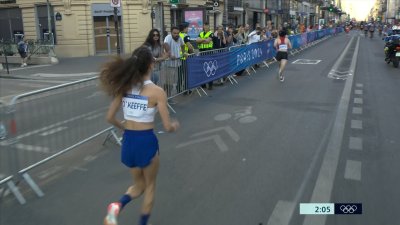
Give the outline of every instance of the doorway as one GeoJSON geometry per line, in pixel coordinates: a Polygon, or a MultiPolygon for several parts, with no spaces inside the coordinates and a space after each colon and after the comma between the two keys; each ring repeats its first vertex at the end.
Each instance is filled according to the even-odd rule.
{"type": "MultiPolygon", "coordinates": [[[[114,23],[114,18],[113,14],[108,16],[97,16],[93,18],[94,20],[94,30],[95,44],[96,54],[103,54],[107,53],[110,54],[114,52],[117,52],[117,37],[115,28],[114,23]]],[[[121,38],[121,16],[118,16],[119,30],[119,35],[121,38]]],[[[122,43],[120,40],[120,46],[122,43]]],[[[121,47],[123,50],[122,45],[121,47]]]]}

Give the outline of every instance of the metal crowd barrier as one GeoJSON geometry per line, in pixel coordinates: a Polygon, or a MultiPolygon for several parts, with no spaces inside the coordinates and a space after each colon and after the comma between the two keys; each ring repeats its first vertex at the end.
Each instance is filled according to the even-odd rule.
{"type": "Polygon", "coordinates": [[[162,62],[160,66],[160,77],[159,82],[155,82],[156,84],[164,89],[169,99],[173,98],[183,93],[187,88],[187,79],[186,60],[178,59],[169,59],[162,62]]]}
{"type": "Polygon", "coordinates": [[[0,153],[1,159],[0,174],[4,174],[0,181],[0,185],[6,183],[21,205],[26,202],[15,186],[14,181],[25,180],[35,193],[40,197],[44,195],[43,193],[30,176],[28,172],[32,169],[52,159],[61,155],[86,142],[102,134],[109,132],[113,132],[113,128],[104,120],[110,101],[98,87],[98,77],[94,77],[86,79],[40,90],[31,92],[14,97],[9,105],[0,108],[2,122],[7,128],[8,134],[0,142],[1,149],[0,153]]]}
{"type": "MultiPolygon", "coordinates": [[[[32,169],[53,159],[102,134],[109,133],[107,138],[112,137],[120,144],[120,139],[104,118],[111,99],[105,96],[104,92],[98,88],[99,82],[97,77],[90,78],[39,90],[15,96],[8,105],[0,103],[0,185],[6,184],[8,188],[22,205],[26,202],[14,182],[24,180],[40,198],[44,194],[28,173],[32,169]]],[[[188,92],[188,76],[187,59],[169,59],[159,63],[153,72],[152,81],[165,90],[169,100],[177,96],[188,92]]],[[[187,56],[188,58],[206,55],[211,55],[229,51],[236,48],[246,48],[247,44],[226,48],[201,52],[187,56]]],[[[231,75],[227,75],[232,84],[237,81],[231,75]]],[[[207,94],[201,87],[196,87],[198,94],[202,91],[207,94]]],[[[170,105],[170,109],[175,112],[170,105]]]]}

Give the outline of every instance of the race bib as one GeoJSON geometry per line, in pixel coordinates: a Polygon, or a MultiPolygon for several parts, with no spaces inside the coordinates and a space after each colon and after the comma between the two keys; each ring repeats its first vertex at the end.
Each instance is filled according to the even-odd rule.
{"type": "Polygon", "coordinates": [[[288,49],[288,45],[284,44],[280,44],[279,46],[279,50],[287,50],[288,49]]]}
{"type": "Polygon", "coordinates": [[[148,97],[139,95],[137,95],[130,94],[125,96],[122,100],[122,105],[125,119],[128,119],[125,117],[140,117],[144,115],[148,108],[148,97]]]}

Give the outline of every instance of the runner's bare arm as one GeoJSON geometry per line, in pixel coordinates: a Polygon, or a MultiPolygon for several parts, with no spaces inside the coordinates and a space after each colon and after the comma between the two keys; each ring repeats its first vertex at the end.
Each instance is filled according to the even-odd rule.
{"type": "Polygon", "coordinates": [[[167,97],[165,92],[160,88],[156,94],[158,111],[159,111],[160,115],[164,128],[167,132],[172,132],[177,130],[179,126],[179,123],[176,121],[171,121],[167,105],[167,97]]]}
{"type": "Polygon", "coordinates": [[[120,108],[122,101],[122,96],[116,96],[113,100],[108,110],[106,118],[109,123],[110,123],[114,126],[122,130],[126,129],[125,128],[121,121],[117,120],[115,117],[120,108]]]}

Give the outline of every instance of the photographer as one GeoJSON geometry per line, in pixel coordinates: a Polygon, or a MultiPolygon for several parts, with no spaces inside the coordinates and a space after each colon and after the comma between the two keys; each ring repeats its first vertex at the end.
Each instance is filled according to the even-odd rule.
{"type": "MultiPolygon", "coordinates": [[[[227,42],[227,38],[222,25],[219,25],[216,32],[214,33],[213,44],[213,49],[221,49],[226,47],[227,42]]],[[[217,85],[221,85],[225,82],[226,78],[224,77],[225,78],[221,78],[217,84],[217,85]]]]}
{"type": "Polygon", "coordinates": [[[230,25],[227,30],[226,35],[226,47],[230,47],[234,45],[235,45],[236,41],[236,40],[234,36],[234,31],[232,26],[230,25]]]}
{"type": "Polygon", "coordinates": [[[245,43],[244,27],[241,25],[240,25],[237,30],[234,31],[234,37],[236,40],[236,45],[246,44],[245,43]]]}
{"type": "Polygon", "coordinates": [[[223,29],[223,26],[219,25],[221,26],[218,26],[217,30],[214,34],[213,43],[213,49],[216,49],[225,48],[227,42],[225,33],[223,29]]]}

